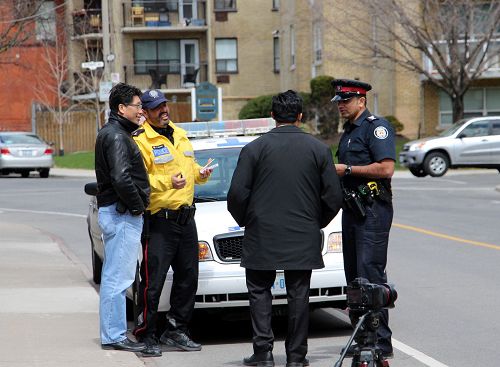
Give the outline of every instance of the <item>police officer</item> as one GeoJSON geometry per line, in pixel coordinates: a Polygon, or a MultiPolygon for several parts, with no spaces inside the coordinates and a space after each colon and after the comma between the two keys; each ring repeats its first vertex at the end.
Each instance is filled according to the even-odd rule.
{"type": "Polygon", "coordinates": [[[193,202],[195,184],[206,183],[212,171],[204,169],[196,162],[192,146],[186,135],[185,131],[170,121],[167,100],[162,92],[157,90],[148,90],[140,96],[146,120],[141,129],[136,131],[134,138],[142,154],[148,175],[151,188],[151,198],[145,221],[149,226],[145,225],[143,232],[143,261],[141,265],[141,280],[139,292],[139,304],[142,310],[142,322],[134,331],[134,335],[146,344],[147,349],[141,353],[145,356],[161,356],[161,350],[156,335],[157,313],[159,301],[169,267],[174,271],[170,300],[171,308],[167,317],[167,330],[160,336],[160,341],[172,347],[187,351],[201,350],[201,345],[190,338],[188,328],[194,307],[198,280],[198,241],[196,225],[194,219],[195,208],[193,202]]]}
{"type": "MultiPolygon", "coordinates": [[[[371,89],[371,85],[355,80],[338,79],[331,82],[336,92],[332,101],[338,103],[339,114],[345,119],[344,130],[340,140],[337,154],[339,163],[335,167],[345,190],[354,191],[362,205],[361,209],[345,202],[342,221],[345,275],[348,283],[358,277],[366,278],[370,282],[379,284],[387,282],[386,267],[389,233],[392,223],[393,213],[391,183],[396,155],[395,150],[395,132],[387,120],[373,115],[368,111],[366,93],[371,89]]],[[[386,359],[393,356],[393,350],[391,340],[391,331],[388,325],[388,312],[386,308],[382,312],[377,345],[386,359]]],[[[351,347],[346,355],[352,355],[355,347],[351,347]]]]}

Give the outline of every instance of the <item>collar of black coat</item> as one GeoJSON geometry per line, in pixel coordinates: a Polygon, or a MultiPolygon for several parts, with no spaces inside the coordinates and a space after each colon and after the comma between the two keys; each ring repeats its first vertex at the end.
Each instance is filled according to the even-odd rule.
{"type": "Polygon", "coordinates": [[[344,130],[350,127],[352,128],[357,127],[359,127],[365,119],[372,115],[371,114],[368,109],[365,109],[361,115],[352,123],[348,120],[344,123],[343,128],[344,126],[344,130]],[[353,125],[355,126],[350,126],[353,125]]]}
{"type": "Polygon", "coordinates": [[[139,126],[126,118],[111,110],[108,121],[115,121],[119,123],[127,132],[131,133],[136,130],[139,126]]]}
{"type": "Polygon", "coordinates": [[[284,125],[281,125],[274,128],[269,132],[278,133],[289,133],[302,132],[302,129],[292,124],[288,124],[284,125]]]}

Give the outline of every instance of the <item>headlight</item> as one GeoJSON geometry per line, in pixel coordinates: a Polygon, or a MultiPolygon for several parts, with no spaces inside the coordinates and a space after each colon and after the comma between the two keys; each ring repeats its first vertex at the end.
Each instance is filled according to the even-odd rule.
{"type": "Polygon", "coordinates": [[[420,150],[424,147],[425,143],[426,142],[420,142],[422,143],[412,144],[409,149],[411,151],[415,151],[420,150]]]}
{"type": "Polygon", "coordinates": [[[199,248],[199,261],[206,261],[213,260],[213,256],[212,256],[210,248],[208,243],[204,241],[200,241],[198,242],[199,248]]]}
{"type": "Polygon", "coordinates": [[[340,232],[334,232],[329,234],[327,244],[327,253],[341,253],[342,251],[342,233],[340,232]]]}

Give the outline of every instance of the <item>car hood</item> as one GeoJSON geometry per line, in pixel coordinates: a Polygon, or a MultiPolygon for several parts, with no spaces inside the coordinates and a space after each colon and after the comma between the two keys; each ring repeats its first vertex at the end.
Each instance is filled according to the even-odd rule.
{"type": "Polygon", "coordinates": [[[195,216],[199,239],[211,243],[215,235],[234,232],[242,230],[227,210],[227,201],[218,201],[216,202],[196,203],[196,214],[195,216]]]}
{"type": "MultiPolygon", "coordinates": [[[[433,137],[428,137],[416,140],[408,141],[410,142],[405,143],[405,145],[409,145],[422,143],[431,141],[443,139],[444,137],[436,136],[431,136],[433,137]]],[[[450,138],[448,137],[446,137],[446,138],[450,138]]]]}

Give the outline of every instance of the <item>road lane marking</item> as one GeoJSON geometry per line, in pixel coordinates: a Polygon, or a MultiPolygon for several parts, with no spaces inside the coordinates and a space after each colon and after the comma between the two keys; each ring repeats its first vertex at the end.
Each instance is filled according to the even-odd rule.
{"type": "MultiPolygon", "coordinates": [[[[421,362],[429,367],[450,367],[446,365],[419,351],[391,337],[393,347],[398,350],[421,362]]],[[[329,313],[343,321],[351,325],[351,322],[346,311],[335,309],[333,309],[328,312],[329,313]]]]}
{"type": "Polygon", "coordinates": [[[463,238],[451,236],[444,234],[432,231],[417,227],[406,225],[395,223],[393,223],[393,226],[400,228],[425,234],[453,241],[470,244],[476,246],[484,247],[493,249],[500,250],[500,246],[498,245],[481,242],[477,241],[469,240],[463,238]]]}
{"type": "Polygon", "coordinates": [[[43,211],[26,210],[20,209],[0,208],[0,211],[16,212],[25,213],[42,214],[53,215],[68,216],[81,218],[85,218],[88,216],[86,215],[78,214],[61,212],[43,211]]]}
{"type": "Polygon", "coordinates": [[[430,367],[448,367],[448,366],[419,351],[393,338],[392,340],[393,347],[399,350],[417,360],[430,367]]]}

